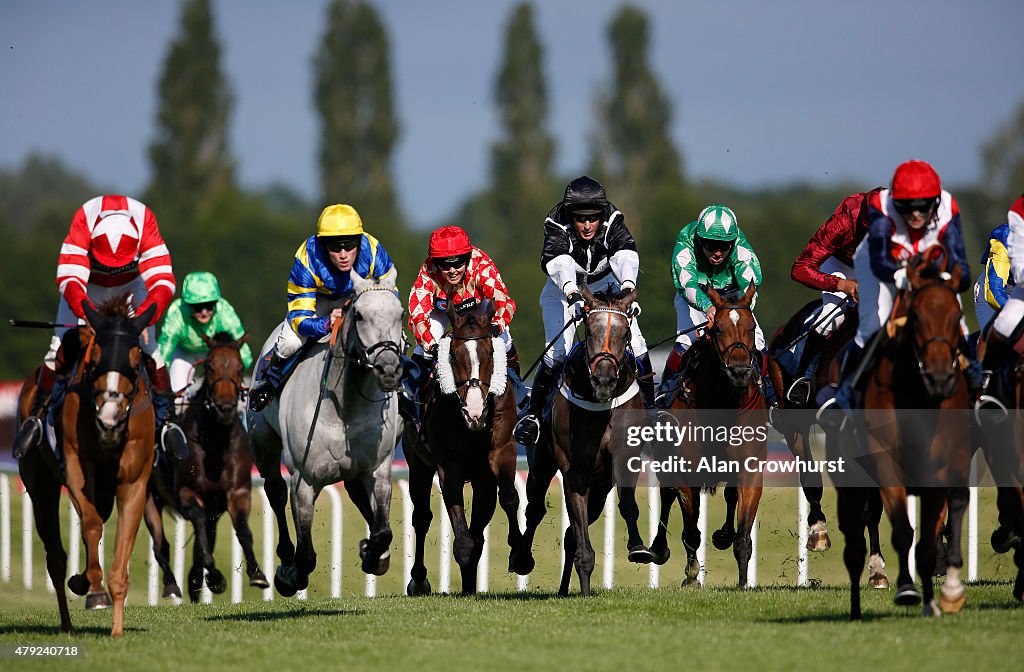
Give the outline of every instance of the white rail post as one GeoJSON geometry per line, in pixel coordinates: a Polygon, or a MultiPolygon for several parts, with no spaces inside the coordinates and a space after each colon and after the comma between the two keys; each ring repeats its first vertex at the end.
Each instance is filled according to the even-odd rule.
{"type": "Polygon", "coordinates": [[[158,586],[159,580],[159,568],[156,561],[154,547],[154,539],[151,533],[147,533],[147,538],[149,542],[149,551],[147,557],[147,589],[148,605],[157,607],[159,598],[159,590],[158,586]]]}
{"type": "MultiPolygon", "coordinates": [[[[376,576],[372,574],[366,574],[365,583],[365,597],[376,597],[376,576]]],[[[369,525],[366,525],[366,534],[368,539],[370,533],[370,529],[369,525]]]]}
{"type": "MultiPolygon", "coordinates": [[[[519,498],[519,505],[517,518],[520,531],[524,531],[526,526],[526,518],[527,496],[525,482],[518,470],[515,475],[515,485],[519,498]]],[[[517,576],[517,591],[525,591],[528,587],[528,576],[517,576]]]]}
{"type": "MultiPolygon", "coordinates": [[[[68,560],[68,568],[69,576],[73,576],[78,574],[80,570],[81,542],[81,522],[75,506],[68,496],[69,519],[68,560]]],[[[69,593],[69,597],[72,599],[79,597],[73,593],[69,593]]]]}
{"type": "Polygon", "coordinates": [[[709,498],[707,492],[701,491],[699,493],[700,509],[698,519],[698,529],[700,533],[700,544],[697,550],[697,559],[699,566],[699,570],[697,579],[698,585],[703,586],[706,578],[705,566],[706,560],[708,532],[708,510],[709,498]]]}
{"type": "Polygon", "coordinates": [[[263,551],[263,571],[269,576],[271,585],[262,590],[262,597],[264,601],[272,601],[274,597],[273,581],[275,572],[274,561],[274,544],[275,540],[274,529],[275,518],[265,487],[261,486],[257,488],[261,495],[262,507],[263,551]]]}
{"type": "Polygon", "coordinates": [[[10,534],[11,520],[10,486],[8,474],[0,474],[0,579],[5,583],[10,582],[11,570],[11,538],[10,534]]]}
{"type": "Polygon", "coordinates": [[[564,542],[565,536],[565,532],[569,526],[569,518],[567,510],[565,490],[564,491],[563,476],[559,470],[556,474],[556,478],[558,482],[561,499],[561,525],[558,543],[560,548],[560,565],[558,569],[558,574],[560,577],[562,569],[565,565],[565,546],[564,542]]]}
{"type": "Polygon", "coordinates": [[[907,496],[907,513],[913,532],[913,538],[909,554],[909,569],[912,581],[916,581],[916,563],[915,550],[917,538],[918,516],[918,498],[915,496],[907,496]]]}
{"type": "Polygon", "coordinates": [[[33,521],[33,511],[31,499],[27,492],[22,484],[22,533],[23,583],[26,590],[31,590],[33,583],[33,547],[32,543],[33,521]]]}
{"type": "Polygon", "coordinates": [[[342,560],[343,542],[343,499],[337,487],[332,485],[325,488],[332,505],[331,530],[331,563],[330,567],[331,579],[331,597],[340,598],[342,594],[343,566],[342,560]]]}
{"type": "Polygon", "coordinates": [[[483,534],[484,538],[483,546],[477,572],[477,592],[487,592],[489,589],[489,535],[490,525],[485,527],[483,534]]]}
{"type": "Polygon", "coordinates": [[[403,578],[401,588],[407,587],[411,580],[411,573],[415,558],[415,537],[412,523],[413,511],[413,504],[410,493],[408,480],[402,478],[398,483],[402,495],[403,521],[403,578]]]}
{"type": "Polygon", "coordinates": [[[751,541],[751,555],[748,564],[748,581],[747,585],[752,588],[757,586],[757,567],[758,525],[759,521],[756,515],[751,527],[750,535],[751,541]]]}
{"type": "MultiPolygon", "coordinates": [[[[660,492],[657,479],[653,475],[649,477],[648,494],[648,537],[651,541],[657,533],[660,520],[660,492]]],[[[660,581],[660,566],[652,562],[648,564],[649,584],[649,588],[658,588],[660,581]]]]}
{"type": "MultiPolygon", "coordinates": [[[[184,571],[184,563],[186,544],[186,522],[184,518],[177,514],[172,514],[175,526],[174,561],[174,571],[177,579],[187,592],[188,582],[188,578],[184,571]]],[[[175,597],[171,599],[175,605],[179,605],[183,603],[183,599],[175,597]]]]}
{"type": "MultiPolygon", "coordinates": [[[[443,499],[443,493],[441,493],[440,521],[439,556],[439,592],[447,594],[450,590],[452,545],[452,528],[443,499]]],[[[432,484],[440,491],[439,477],[435,474],[432,484]]]]}
{"type": "Polygon", "coordinates": [[[809,534],[807,522],[807,518],[809,514],[809,503],[801,487],[797,487],[798,499],[798,566],[797,586],[803,587],[808,585],[809,572],[807,543],[809,534]]]}
{"type": "Polygon", "coordinates": [[[609,492],[605,502],[604,513],[603,568],[603,586],[606,590],[614,587],[615,553],[616,499],[616,490],[614,486],[609,492]]]}
{"type": "Polygon", "coordinates": [[[977,452],[971,462],[968,510],[967,559],[967,581],[978,581],[978,562],[979,490],[977,485],[978,477],[978,464],[979,455],[977,452]]]}
{"type": "MultiPolygon", "coordinates": [[[[242,548],[234,529],[233,525],[229,525],[229,536],[231,540],[231,603],[240,603],[243,599],[243,578],[245,571],[242,548]]],[[[230,523],[230,517],[227,518],[230,523]]]]}

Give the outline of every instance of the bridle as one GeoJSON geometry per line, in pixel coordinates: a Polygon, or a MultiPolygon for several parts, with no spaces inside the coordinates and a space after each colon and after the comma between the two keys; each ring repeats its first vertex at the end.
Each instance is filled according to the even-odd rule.
{"type": "MultiPolygon", "coordinates": [[[[734,341],[723,349],[719,347],[714,334],[722,332],[714,323],[707,331],[711,344],[718,356],[723,368],[740,369],[736,372],[746,374],[754,370],[756,360],[754,350],[741,341],[734,341]],[[728,363],[728,359],[733,350],[743,350],[748,364],[744,367],[734,367],[728,363]]],[[[727,304],[718,308],[717,311],[736,310],[744,310],[752,313],[752,307],[742,304],[727,304]]]]}
{"type": "Polygon", "coordinates": [[[387,291],[393,293],[397,298],[398,294],[397,289],[385,287],[369,287],[359,292],[354,298],[347,300],[343,306],[345,314],[341,322],[345,323],[351,322],[346,331],[346,335],[343,339],[346,347],[341,355],[335,355],[333,346],[335,341],[333,333],[332,335],[330,352],[332,357],[342,356],[346,358],[346,367],[349,360],[363,368],[371,370],[375,367],[378,358],[384,353],[389,351],[400,357],[401,353],[401,345],[391,340],[385,340],[375,343],[368,347],[363,346],[354,323],[348,319],[349,314],[353,312],[357,303],[362,296],[369,292],[376,291],[387,291]],[[348,334],[355,328],[356,338],[351,338],[348,334]],[[351,342],[357,344],[360,348],[350,347],[351,342]]]}
{"type": "MultiPolygon", "coordinates": [[[[923,377],[926,373],[923,357],[928,348],[936,344],[942,344],[950,350],[950,370],[955,371],[958,367],[958,359],[961,351],[959,344],[944,336],[935,336],[928,339],[919,347],[910,333],[912,348],[919,372],[923,377]]],[[[934,287],[940,287],[951,293],[956,301],[957,292],[944,283],[936,282],[922,286],[912,292],[910,302],[912,307],[914,295],[921,290],[934,287]]],[[[910,311],[908,317],[908,323],[917,324],[916,311],[910,311]]]]}
{"type": "Polygon", "coordinates": [[[105,433],[113,432],[119,434],[125,429],[138,393],[138,373],[130,364],[126,366],[111,350],[116,350],[125,339],[132,344],[128,348],[137,347],[138,334],[118,329],[104,332],[103,341],[114,341],[113,347],[102,348],[99,362],[91,361],[93,351],[97,341],[98,333],[92,332],[82,360],[83,372],[82,378],[89,384],[94,407],[94,421],[98,430],[105,433]],[[131,386],[127,393],[97,388],[96,384],[101,378],[105,378],[112,373],[117,373],[128,381],[131,386]],[[123,412],[119,413],[112,427],[105,426],[101,419],[102,406],[111,403],[119,407],[124,404],[123,412]],[[115,363],[102,371],[98,371],[104,359],[116,359],[115,363]]]}
{"type": "MultiPolygon", "coordinates": [[[[229,374],[213,377],[209,375],[210,371],[209,362],[210,356],[213,351],[212,347],[204,359],[196,363],[198,364],[206,364],[207,374],[204,378],[203,383],[204,396],[203,407],[208,411],[212,413],[216,413],[218,408],[213,395],[213,390],[218,383],[225,382],[229,383],[234,389],[234,404],[236,405],[241,399],[246,389],[241,379],[241,375],[235,376],[229,374]]],[[[238,350],[233,345],[229,344],[214,346],[238,350]]]]}
{"type": "Polygon", "coordinates": [[[619,377],[623,364],[611,350],[610,336],[612,331],[612,315],[622,316],[626,321],[626,329],[628,335],[634,315],[633,310],[625,311],[609,307],[594,307],[587,310],[587,315],[584,321],[585,337],[585,350],[587,357],[587,363],[591,376],[596,375],[596,367],[601,361],[609,360],[614,367],[615,379],[619,377]],[[589,332],[590,334],[589,317],[596,314],[608,314],[607,330],[600,350],[595,353],[591,354],[589,332]]]}

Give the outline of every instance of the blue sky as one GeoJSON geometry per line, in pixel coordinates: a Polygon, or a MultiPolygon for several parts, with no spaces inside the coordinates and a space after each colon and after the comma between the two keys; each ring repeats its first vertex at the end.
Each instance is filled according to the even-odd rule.
{"type": "MultiPolygon", "coordinates": [[[[894,166],[911,156],[932,162],[948,185],[980,178],[979,147],[1024,99],[1024,52],[1019,47],[1024,4],[1018,0],[895,0],[762,2],[757,0],[705,1],[651,0],[636,2],[652,19],[651,63],[674,106],[673,137],[692,180],[719,178],[744,186],[852,180],[868,186],[886,182],[894,166]]],[[[95,2],[8,0],[0,4],[0,167],[15,168],[32,150],[52,154],[112,190],[136,194],[148,180],[147,146],[154,134],[157,82],[167,47],[178,26],[178,3],[99,0],[95,2]]],[[[395,99],[402,132],[393,166],[403,207],[416,224],[427,227],[453,211],[463,198],[486,183],[489,150],[499,131],[491,89],[503,47],[504,27],[515,1],[397,0],[377,3],[391,37],[395,99]]],[[[241,182],[248,187],[283,181],[311,198],[317,192],[316,163],[317,122],[313,108],[311,59],[322,35],[326,1],[215,0],[216,24],[224,49],[223,68],[235,95],[231,143],[241,182]]],[[[543,41],[550,102],[549,128],[557,141],[557,168],[569,174],[581,171],[586,159],[594,92],[608,80],[611,65],[604,31],[619,2],[549,0],[535,4],[536,25],[543,41]]]]}

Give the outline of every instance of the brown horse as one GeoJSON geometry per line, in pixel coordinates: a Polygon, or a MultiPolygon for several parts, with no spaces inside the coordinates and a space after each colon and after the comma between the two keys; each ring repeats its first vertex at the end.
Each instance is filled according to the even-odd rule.
{"type": "MultiPolygon", "coordinates": [[[[877,358],[865,369],[864,422],[854,422],[855,448],[849,445],[850,432],[835,436],[847,440],[840,450],[850,456],[880,488],[881,497],[892,526],[892,544],[900,560],[895,603],[909,607],[922,601],[909,573],[909,551],[915,535],[907,514],[907,494],[919,495],[921,506],[920,538],[916,551],[917,568],[922,578],[925,616],[939,615],[939,606],[934,603],[932,577],[936,562],[937,540],[948,510],[951,533],[946,580],[941,589],[941,610],[951,612],[959,611],[966,597],[959,575],[962,562],[960,538],[962,518],[967,505],[969,472],[972,447],[967,412],[969,391],[959,363],[961,309],[956,291],[962,272],[958,265],[950,274],[945,267],[949,260],[943,249],[935,245],[908,266],[911,291],[897,297],[897,307],[879,342],[877,358]],[[905,305],[905,325],[901,314],[905,305]]],[[[851,582],[851,620],[861,618],[859,582],[865,555],[863,510],[871,488],[837,486],[839,526],[845,537],[844,559],[851,582]]]]}
{"type": "MultiPolygon", "coordinates": [[[[453,554],[461,570],[463,594],[475,594],[478,565],[484,544],[484,530],[492,518],[497,500],[506,515],[509,527],[508,543],[514,555],[522,540],[518,522],[519,497],[515,485],[517,447],[511,435],[517,418],[514,391],[507,375],[504,341],[491,335],[489,328],[496,306],[486,301],[482,312],[459,316],[451,303],[447,312],[452,331],[439,342],[436,382],[425,401],[425,440],[418,436],[412,423],[405,424],[403,444],[413,448],[406,451],[409,468],[409,486],[414,508],[413,525],[416,532],[415,560],[407,590],[408,595],[424,595],[432,592],[423,560],[425,540],[432,519],[430,496],[434,472],[438,473],[444,502],[454,533],[453,554]],[[473,486],[472,520],[467,524],[463,492],[466,481],[473,486]]],[[[449,288],[447,296],[454,296],[454,288],[449,288]]]]}
{"type": "MultiPolygon", "coordinates": [[[[140,373],[143,355],[138,341],[141,334],[152,319],[156,306],[133,318],[125,296],[106,301],[98,310],[82,302],[89,326],[78,331],[84,356],[73,372],[57,428],[62,436],[67,488],[81,522],[87,557],[86,573],[69,577],[67,585],[75,594],[86,595],[86,609],[114,607],[111,636],[123,635],[124,602],[129,586],[128,565],[145,503],[146,483],[153,463],[155,419],[146,384],[140,373]],[[115,501],[119,509],[114,560],[108,576],[110,593],[104,589],[98,549],[104,522],[110,517],[115,501]]],[[[61,481],[59,467],[53,453],[43,445],[25,455],[19,463],[19,471],[33,502],[36,527],[46,549],[47,569],[57,595],[62,631],[71,631],[64,584],[68,560],[60,539],[59,502],[61,481]]],[[[19,422],[27,416],[35,392],[34,375],[24,385],[19,401],[19,422]]]]}
{"type": "Polygon", "coordinates": [[[240,349],[247,339],[247,334],[236,340],[222,331],[211,339],[203,335],[210,350],[201,362],[205,371],[201,386],[184,413],[182,425],[188,439],[190,450],[187,460],[171,464],[161,461],[152,475],[150,493],[146,504],[145,519],[153,540],[154,555],[162,570],[165,597],[182,596],[169,562],[169,548],[163,530],[162,512],[164,505],[169,505],[192,523],[194,530],[193,563],[188,576],[188,591],[191,602],[197,602],[204,579],[211,591],[217,594],[224,592],[228,582],[215,566],[213,556],[218,518],[227,511],[244,554],[250,586],[267,589],[269,584],[256,559],[253,550],[253,537],[248,524],[251,504],[251,475],[253,460],[247,434],[240,420],[238,409],[242,398],[244,369],[240,349]]]}
{"type": "Polygon", "coordinates": [[[632,447],[624,440],[627,426],[644,420],[643,404],[637,384],[635,367],[626,355],[625,346],[629,336],[637,289],[615,295],[591,294],[585,286],[582,291],[585,301],[585,347],[577,347],[567,359],[559,390],[555,393],[549,420],[545,420],[540,442],[533,452],[527,486],[526,529],[521,550],[511,563],[517,573],[526,574],[535,566],[531,547],[535,532],[546,511],[544,501],[547,489],[557,470],[562,472],[564,495],[570,522],[563,539],[564,561],[559,594],[567,597],[573,565],[579,577],[581,596],[591,595],[591,577],[595,564],[595,553],[589,538],[589,527],[600,515],[615,478],[619,478],[619,510],[627,526],[627,548],[631,562],[648,563],[653,557],[644,543],[638,528],[639,509],[635,497],[635,480],[624,479],[620,468],[634,457],[639,457],[641,447],[632,447]]]}
{"type": "MultiPolygon", "coordinates": [[[[683,586],[696,585],[700,568],[696,554],[702,540],[697,523],[700,511],[700,490],[713,488],[723,481],[727,484],[726,495],[730,515],[716,543],[720,550],[733,546],[738,568],[738,585],[744,588],[748,583],[748,567],[752,550],[751,533],[763,487],[763,475],[760,470],[746,468],[751,457],[759,464],[767,455],[767,433],[752,431],[725,442],[715,439],[683,441],[673,452],[695,468],[692,474],[674,487],[662,487],[661,524],[651,549],[658,563],[668,560],[667,524],[673,501],[679,501],[683,516],[682,540],[688,556],[683,586]],[[716,463],[740,467],[730,472],[701,470],[701,466],[716,463]],[[737,513],[735,533],[732,528],[732,507],[737,513]]],[[[755,323],[751,309],[757,286],[751,284],[736,303],[727,303],[712,289],[708,293],[716,309],[713,327],[687,351],[681,380],[682,388],[671,405],[671,410],[682,413],[684,423],[694,419],[702,426],[718,427],[726,425],[754,429],[767,426],[766,406],[756,375],[755,323]]]]}

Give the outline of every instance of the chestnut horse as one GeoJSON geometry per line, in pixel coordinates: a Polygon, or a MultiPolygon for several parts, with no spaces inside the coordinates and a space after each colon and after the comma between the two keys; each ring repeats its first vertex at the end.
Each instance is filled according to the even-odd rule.
{"type": "MultiPolygon", "coordinates": [[[[433,473],[438,472],[444,503],[454,534],[453,553],[462,575],[462,594],[476,593],[477,569],[484,543],[484,530],[494,515],[496,500],[506,514],[509,526],[508,543],[514,555],[522,540],[518,520],[519,498],[515,485],[517,446],[511,435],[517,416],[514,392],[507,375],[504,341],[490,334],[489,327],[496,306],[486,300],[482,312],[458,316],[451,301],[447,310],[452,333],[440,339],[437,360],[437,381],[425,401],[425,441],[420,440],[412,423],[405,424],[403,445],[410,447],[406,452],[409,468],[409,486],[414,508],[413,525],[416,532],[415,560],[407,590],[408,595],[426,595],[431,591],[424,563],[424,543],[432,518],[430,499],[433,473]],[[473,488],[472,519],[467,526],[463,490],[467,480],[473,488]]],[[[449,288],[447,296],[454,296],[454,288],[449,288]]]]}
{"type": "MultiPolygon", "coordinates": [[[[37,531],[45,547],[47,570],[57,596],[62,632],[72,630],[64,586],[68,560],[60,538],[59,502],[62,480],[66,484],[73,504],[80,518],[87,559],[86,572],[69,577],[66,584],[75,594],[86,595],[86,609],[113,608],[112,637],[123,635],[124,603],[129,588],[128,565],[145,504],[146,484],[153,464],[155,417],[145,380],[139,375],[143,357],[138,339],[155,314],[156,305],[133,317],[125,295],[105,301],[98,309],[83,301],[88,326],[78,330],[84,355],[73,372],[56,428],[62,439],[66,478],[62,478],[57,460],[45,443],[28,452],[19,462],[19,473],[32,500],[37,531]],[[110,593],[105,589],[98,548],[105,522],[110,516],[116,501],[118,511],[115,556],[108,578],[110,593]]],[[[18,423],[28,416],[35,390],[35,372],[23,386],[18,405],[18,423]]]]}
{"type": "MultiPolygon", "coordinates": [[[[766,404],[756,375],[755,322],[751,309],[757,287],[751,283],[740,300],[729,304],[712,289],[707,292],[716,310],[713,326],[686,353],[680,391],[670,409],[684,414],[675,418],[683,423],[695,418],[702,427],[742,426],[754,430],[767,424],[766,404]]],[[[733,441],[693,440],[684,442],[672,451],[698,470],[712,458],[723,464],[742,467],[732,472],[693,471],[676,486],[662,488],[661,523],[651,548],[656,562],[663,563],[668,560],[667,525],[673,501],[679,501],[683,517],[682,538],[687,555],[684,586],[696,585],[700,567],[695,554],[702,541],[697,522],[700,511],[700,489],[712,489],[724,481],[729,486],[726,491],[730,519],[720,532],[727,531],[728,536],[715,544],[722,550],[732,544],[738,568],[738,586],[748,585],[748,566],[752,550],[751,533],[763,487],[763,475],[759,469],[746,469],[748,458],[764,461],[767,454],[767,433],[750,431],[733,441]],[[731,524],[733,506],[737,513],[735,533],[731,524]]]]}
{"type": "Polygon", "coordinates": [[[238,410],[242,399],[244,369],[240,349],[247,339],[247,334],[236,340],[226,333],[220,331],[212,338],[202,335],[210,351],[200,363],[205,371],[201,385],[184,412],[182,426],[189,443],[189,455],[186,460],[171,464],[160,460],[151,478],[150,495],[147,499],[145,518],[153,540],[154,555],[162,570],[165,597],[182,596],[170,565],[168,544],[163,531],[162,509],[166,503],[191,522],[194,528],[193,563],[188,575],[188,593],[192,602],[197,602],[204,579],[211,592],[218,594],[225,591],[227,583],[222,573],[215,566],[213,557],[217,521],[224,512],[228,513],[244,555],[250,586],[263,589],[270,586],[253,553],[253,537],[248,524],[251,502],[251,475],[253,460],[247,434],[242,424],[238,410]]]}
{"type": "Polygon", "coordinates": [[[510,565],[516,573],[524,574],[533,569],[532,543],[535,532],[546,511],[544,502],[547,489],[556,472],[561,470],[569,524],[563,539],[564,559],[559,594],[567,597],[573,565],[579,577],[581,596],[591,595],[591,577],[595,564],[595,552],[589,538],[589,527],[601,514],[614,479],[618,479],[619,510],[626,524],[628,557],[631,562],[648,563],[652,560],[651,552],[644,544],[638,528],[639,509],[635,497],[635,477],[631,480],[620,469],[635,457],[639,457],[641,447],[631,447],[624,438],[628,425],[642,423],[645,417],[634,365],[625,352],[637,289],[616,295],[592,294],[584,285],[582,292],[585,302],[584,345],[573,350],[566,362],[559,389],[555,392],[549,420],[545,420],[539,443],[533,453],[527,487],[526,527],[520,553],[511,559],[510,565]]]}
{"type": "MultiPolygon", "coordinates": [[[[852,458],[880,488],[881,497],[892,526],[892,543],[900,561],[894,603],[910,607],[923,601],[915,587],[909,571],[909,551],[915,534],[907,514],[907,494],[917,494],[920,499],[920,537],[916,549],[917,570],[922,578],[925,616],[960,610],[966,597],[959,575],[961,566],[961,522],[967,505],[969,472],[972,449],[968,412],[968,387],[959,363],[961,308],[956,291],[961,275],[960,266],[947,273],[948,257],[941,246],[932,246],[907,266],[911,292],[899,294],[890,323],[875,337],[880,339],[875,359],[865,368],[864,422],[854,422],[855,448],[850,446],[848,431],[834,438],[847,439],[840,450],[852,458]],[[940,593],[940,605],[935,604],[932,577],[936,560],[937,540],[948,510],[951,533],[946,579],[940,593]],[[901,318],[905,306],[905,325],[901,318]]],[[[870,488],[837,486],[839,526],[845,537],[844,559],[851,583],[850,617],[854,621],[861,617],[859,583],[865,555],[863,510],[870,488]]]]}

